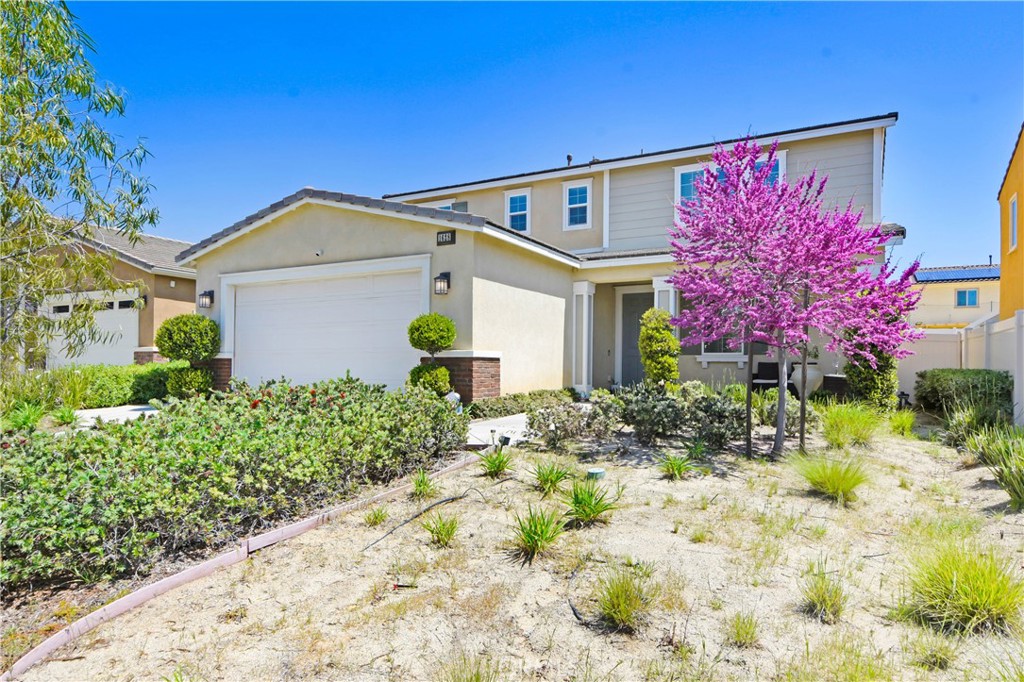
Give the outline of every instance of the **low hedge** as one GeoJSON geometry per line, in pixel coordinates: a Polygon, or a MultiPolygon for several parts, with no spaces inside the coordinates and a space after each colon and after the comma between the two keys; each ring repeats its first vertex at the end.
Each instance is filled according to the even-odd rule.
{"type": "Polygon", "coordinates": [[[282,382],[256,387],[240,384],[230,393],[170,402],[158,415],[124,424],[105,424],[94,430],[72,432],[58,437],[45,433],[6,434],[0,438],[0,486],[4,491],[0,506],[4,523],[0,531],[0,582],[9,587],[39,580],[74,578],[93,581],[144,570],[163,553],[213,546],[265,529],[284,519],[302,516],[355,492],[364,483],[388,481],[458,449],[465,441],[469,421],[428,390],[413,387],[394,392],[350,378],[299,387],[282,382]]]}
{"type": "Polygon", "coordinates": [[[923,408],[946,414],[957,408],[970,404],[983,409],[996,411],[1010,417],[1013,413],[1013,380],[1009,372],[979,369],[934,369],[918,372],[915,388],[916,399],[923,408]]]}
{"type": "Polygon", "coordinates": [[[540,408],[551,407],[558,404],[574,402],[575,395],[571,389],[561,389],[559,390],[537,390],[525,393],[518,393],[497,397],[480,399],[469,405],[468,410],[472,418],[495,418],[533,411],[540,408]]]}

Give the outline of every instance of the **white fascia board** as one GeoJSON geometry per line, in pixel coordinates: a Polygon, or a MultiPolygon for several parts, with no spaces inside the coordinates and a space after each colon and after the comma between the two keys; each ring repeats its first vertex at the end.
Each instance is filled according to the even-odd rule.
{"type": "Polygon", "coordinates": [[[181,279],[196,280],[196,274],[194,270],[177,270],[159,267],[158,266],[153,268],[149,271],[153,274],[167,276],[181,279]]]}
{"type": "Polygon", "coordinates": [[[485,226],[481,228],[474,228],[487,235],[499,240],[515,245],[526,250],[546,257],[566,265],[575,267],[579,267],[580,263],[576,260],[551,251],[539,245],[523,240],[518,239],[492,227],[485,226]]]}
{"type": "MultiPolygon", "coordinates": [[[[515,184],[531,183],[537,180],[563,178],[592,175],[597,171],[607,170],[660,163],[710,155],[716,147],[716,143],[702,147],[617,161],[601,162],[592,163],[585,167],[578,167],[518,176],[504,179],[450,186],[443,189],[388,195],[388,201],[405,201],[450,195],[454,191],[464,192],[503,187],[515,184]]],[[[763,136],[753,137],[754,141],[761,145],[777,140],[782,144],[797,141],[890,127],[896,123],[896,117],[889,117],[879,119],[775,136],[763,136]]]]}
{"type": "Polygon", "coordinates": [[[583,270],[604,268],[623,267],[641,265],[671,263],[673,259],[671,254],[657,254],[655,255],[604,259],[596,260],[588,260],[578,265],[579,269],[583,270]]]}

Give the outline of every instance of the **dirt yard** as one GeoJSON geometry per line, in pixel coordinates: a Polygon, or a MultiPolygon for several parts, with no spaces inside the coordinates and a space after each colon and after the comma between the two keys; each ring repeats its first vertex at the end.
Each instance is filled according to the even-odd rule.
{"type": "Polygon", "coordinates": [[[512,523],[529,505],[563,507],[533,488],[532,464],[557,455],[521,448],[508,478],[494,482],[473,465],[442,479],[440,497],[467,495],[438,509],[461,519],[453,548],[433,547],[419,520],[406,524],[367,550],[367,546],[430,503],[403,498],[387,505],[389,521],[369,528],[362,511],[261,553],[248,561],[172,592],[96,630],[23,677],[27,680],[283,680],[287,679],[408,680],[446,679],[461,658],[487,663],[505,679],[561,680],[798,679],[981,679],[992,677],[1010,652],[1020,652],[1020,641],[990,633],[939,642],[927,630],[891,617],[903,586],[905,562],[930,529],[967,528],[1021,563],[1024,535],[1021,515],[1008,513],[1005,496],[984,468],[962,469],[953,450],[926,441],[884,436],[860,454],[870,462],[872,478],[853,505],[845,509],[808,493],[805,483],[784,463],[749,462],[730,454],[710,459],[711,473],[674,482],[662,478],[653,458],[661,451],[638,448],[627,434],[612,444],[559,457],[579,467],[603,466],[609,489],[621,488],[620,505],[607,524],[565,532],[550,551],[525,564],[511,552],[512,523]],[[616,565],[650,562],[659,592],[646,623],[633,634],[613,631],[599,621],[594,594],[599,581],[616,565]],[[809,566],[822,559],[842,580],[851,601],[838,624],[825,625],[803,612],[800,586],[809,566]],[[746,647],[731,643],[731,623],[737,614],[752,617],[757,641],[746,647]],[[942,672],[921,667],[929,651],[944,644],[954,649],[952,665],[942,672]]]}

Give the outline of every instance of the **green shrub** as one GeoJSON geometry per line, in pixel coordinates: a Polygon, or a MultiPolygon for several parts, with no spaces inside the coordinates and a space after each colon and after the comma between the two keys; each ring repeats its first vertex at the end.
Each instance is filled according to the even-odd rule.
{"type": "Polygon", "coordinates": [[[616,629],[631,632],[638,630],[645,621],[658,594],[657,586],[652,582],[650,571],[630,566],[624,566],[611,571],[600,579],[597,589],[597,599],[598,609],[602,619],[606,624],[616,629]]]}
{"type": "Polygon", "coordinates": [[[852,445],[868,445],[873,439],[879,428],[879,416],[874,410],[867,406],[855,403],[835,403],[824,408],[822,417],[823,435],[828,445],[833,448],[846,448],[852,445]]]}
{"type": "Polygon", "coordinates": [[[987,548],[970,541],[941,541],[913,555],[909,568],[906,598],[898,610],[901,614],[930,625],[941,631],[967,633],[985,629],[1009,630],[1020,623],[1021,610],[1024,606],[1024,582],[1017,576],[1014,562],[997,554],[994,548],[987,548]]]}
{"type": "Polygon", "coordinates": [[[525,561],[532,561],[539,554],[551,546],[564,530],[564,521],[559,513],[553,509],[536,511],[529,505],[525,516],[515,515],[516,524],[513,530],[513,545],[525,561]]]}
{"type": "Polygon", "coordinates": [[[625,423],[633,427],[636,440],[645,445],[654,443],[657,438],[678,434],[684,429],[687,404],[685,400],[670,394],[660,387],[641,384],[622,391],[619,396],[622,402],[622,418],[625,423]]]}
{"type": "Polygon", "coordinates": [[[93,365],[83,366],[78,369],[87,380],[88,388],[82,406],[89,409],[130,404],[145,404],[154,399],[161,400],[169,394],[167,384],[170,374],[180,369],[188,367],[188,362],[176,361],[167,363],[151,363],[144,365],[110,366],[106,365],[93,365]]]}
{"type": "Polygon", "coordinates": [[[694,401],[690,407],[687,415],[695,437],[702,441],[712,450],[720,450],[734,440],[742,437],[745,433],[746,414],[743,406],[726,397],[716,396],[701,396],[694,401]]]}
{"type": "MultiPolygon", "coordinates": [[[[799,433],[800,413],[800,403],[798,399],[787,399],[785,408],[784,433],[788,436],[794,436],[799,433]]],[[[805,419],[805,427],[808,432],[819,427],[821,423],[821,417],[809,400],[806,404],[805,419]]],[[[765,417],[765,424],[774,425],[778,414],[778,401],[766,405],[764,409],[765,417]]]]}
{"type": "Polygon", "coordinates": [[[456,338],[456,328],[454,322],[449,318],[438,313],[427,313],[416,318],[409,324],[408,331],[409,344],[414,348],[426,352],[432,357],[439,353],[452,347],[456,338]]]}
{"type": "Polygon", "coordinates": [[[184,314],[167,319],[159,328],[155,337],[155,344],[163,357],[173,360],[184,360],[190,363],[198,363],[210,360],[219,352],[220,346],[219,328],[216,322],[200,314],[184,314]]]}
{"type": "Polygon", "coordinates": [[[416,365],[409,373],[409,380],[411,385],[420,386],[432,391],[440,397],[447,395],[451,391],[450,376],[449,370],[445,367],[435,363],[416,365]]]}
{"type": "Polygon", "coordinates": [[[820,454],[795,456],[792,460],[792,465],[795,471],[806,480],[813,490],[836,501],[841,505],[846,505],[857,499],[855,490],[869,480],[867,469],[863,462],[859,459],[835,460],[820,454]]]}
{"type": "Polygon", "coordinates": [[[79,420],[75,410],[70,407],[65,406],[56,409],[52,414],[55,422],[60,425],[65,426],[72,426],[77,424],[79,420]]]}
{"type": "Polygon", "coordinates": [[[567,389],[553,390],[534,390],[527,393],[508,394],[503,396],[490,398],[483,398],[471,403],[468,409],[473,418],[495,418],[528,412],[532,409],[551,406],[557,404],[573,402],[572,396],[567,389]]]}
{"type": "Polygon", "coordinates": [[[915,397],[923,408],[944,414],[967,402],[1001,413],[1007,418],[1011,418],[1013,414],[1013,380],[1009,372],[977,369],[934,369],[918,372],[915,388],[915,397]]]}
{"type": "Polygon", "coordinates": [[[896,411],[889,415],[889,422],[890,430],[896,435],[907,437],[913,436],[913,430],[916,420],[916,413],[911,410],[903,409],[896,411]]]}
{"type": "Polygon", "coordinates": [[[677,383],[679,379],[678,363],[676,359],[680,352],[680,345],[673,332],[668,311],[652,307],[642,315],[640,323],[639,342],[639,349],[646,381],[653,384],[663,383],[677,383]]]}
{"type": "Polygon", "coordinates": [[[547,447],[554,449],[562,448],[568,441],[579,439],[587,435],[587,414],[575,405],[570,403],[558,403],[548,407],[532,409],[527,413],[528,436],[532,438],[540,438],[547,447]]]}
{"type": "Polygon", "coordinates": [[[178,398],[188,398],[208,393],[213,388],[213,376],[211,370],[204,368],[180,367],[171,370],[168,375],[167,382],[167,395],[178,398]]]}
{"type": "Polygon", "coordinates": [[[950,409],[943,413],[944,431],[944,441],[951,446],[958,447],[964,445],[971,436],[984,430],[994,427],[1001,427],[1010,424],[1009,414],[991,403],[975,398],[965,398],[964,400],[955,402],[950,409]]]}
{"type": "Polygon", "coordinates": [[[0,539],[0,582],[14,587],[27,581],[73,578],[89,581],[145,570],[160,554],[211,547],[311,513],[357,492],[364,483],[385,483],[446,456],[464,444],[469,420],[429,392],[418,388],[392,392],[351,378],[300,387],[277,381],[255,388],[241,382],[229,393],[171,403],[153,417],[124,424],[108,423],[89,431],[71,431],[59,436],[39,432],[19,438],[0,437],[0,487],[4,492],[0,508],[5,523],[0,539]]]}
{"type": "Polygon", "coordinates": [[[589,436],[599,441],[607,440],[621,425],[623,405],[622,400],[605,389],[594,389],[587,399],[591,407],[587,415],[587,431],[589,436]]]}
{"type": "Polygon", "coordinates": [[[897,408],[899,401],[897,395],[899,388],[897,369],[897,359],[876,349],[871,350],[876,362],[874,367],[865,359],[860,357],[853,359],[845,366],[844,370],[852,396],[867,403],[882,412],[891,412],[897,408]]]}
{"type": "Polygon", "coordinates": [[[23,402],[14,407],[4,418],[4,427],[10,429],[17,431],[31,431],[35,429],[46,413],[45,409],[39,404],[28,402],[23,402]]]}

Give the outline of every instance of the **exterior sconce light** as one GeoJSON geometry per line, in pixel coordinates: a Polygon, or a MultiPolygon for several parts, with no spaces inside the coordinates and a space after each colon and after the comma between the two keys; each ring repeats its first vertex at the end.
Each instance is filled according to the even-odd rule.
{"type": "Polygon", "coordinates": [[[447,295],[450,287],[450,272],[443,272],[434,278],[434,295],[447,295]]]}
{"type": "Polygon", "coordinates": [[[198,307],[206,309],[211,308],[214,300],[214,290],[208,290],[199,294],[198,299],[198,307]]]}

